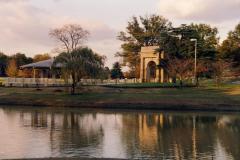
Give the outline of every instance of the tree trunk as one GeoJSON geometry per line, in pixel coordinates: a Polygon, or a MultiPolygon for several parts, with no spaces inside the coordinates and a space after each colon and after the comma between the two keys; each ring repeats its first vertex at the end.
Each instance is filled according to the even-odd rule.
{"type": "Polygon", "coordinates": [[[73,82],[71,88],[71,94],[74,95],[75,93],[75,86],[76,88],[75,82],[73,82]]]}
{"type": "Polygon", "coordinates": [[[196,79],[196,87],[199,87],[199,76],[197,76],[196,79]]]}
{"type": "Polygon", "coordinates": [[[183,86],[182,76],[181,78],[180,76],[180,88],[184,87],[183,86]]]}
{"type": "Polygon", "coordinates": [[[71,90],[71,94],[74,95],[75,93],[76,81],[76,77],[74,73],[72,73],[72,81],[71,90]]]}
{"type": "Polygon", "coordinates": [[[172,81],[175,85],[177,82],[177,81],[176,77],[175,78],[174,76],[172,81]]]}

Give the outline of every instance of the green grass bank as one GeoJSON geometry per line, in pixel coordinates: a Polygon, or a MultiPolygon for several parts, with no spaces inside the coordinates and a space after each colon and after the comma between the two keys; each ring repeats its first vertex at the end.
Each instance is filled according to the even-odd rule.
{"type": "Polygon", "coordinates": [[[93,86],[87,86],[78,89],[79,94],[75,95],[70,95],[66,92],[66,88],[42,88],[40,91],[35,88],[8,88],[0,87],[0,105],[15,106],[37,106],[60,107],[69,107],[92,108],[97,108],[101,109],[105,108],[114,109],[139,109],[146,110],[144,109],[169,110],[179,110],[183,111],[188,110],[211,111],[240,111],[240,85],[229,84],[219,87],[212,86],[196,88],[146,88],[121,88],[93,86]]]}

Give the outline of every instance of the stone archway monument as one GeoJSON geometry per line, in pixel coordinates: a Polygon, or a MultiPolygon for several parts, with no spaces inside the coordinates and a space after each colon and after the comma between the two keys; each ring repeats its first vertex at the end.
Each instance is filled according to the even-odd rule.
{"type": "Polygon", "coordinates": [[[163,83],[165,78],[164,75],[164,69],[159,67],[160,60],[164,58],[164,52],[159,53],[158,51],[157,53],[158,46],[149,46],[147,47],[142,47],[141,49],[140,56],[141,60],[140,73],[140,78],[142,82],[158,82],[163,83]]]}

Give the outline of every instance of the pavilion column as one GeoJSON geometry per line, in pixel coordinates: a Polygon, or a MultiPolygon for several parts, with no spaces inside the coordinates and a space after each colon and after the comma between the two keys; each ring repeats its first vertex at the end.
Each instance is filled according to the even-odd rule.
{"type": "Polygon", "coordinates": [[[42,68],[41,73],[41,77],[39,78],[44,78],[44,70],[42,68]]]}
{"type": "Polygon", "coordinates": [[[36,71],[34,67],[33,70],[33,78],[36,78],[36,71]]]}
{"type": "MultiPolygon", "coordinates": [[[[156,66],[156,75],[155,82],[159,82],[158,83],[160,82],[160,77],[161,79],[160,75],[161,77],[161,70],[158,66],[157,68],[156,66]]],[[[162,53],[158,53],[157,56],[157,60],[155,62],[157,66],[161,65],[160,64],[160,60],[161,56],[160,54],[162,53]]]]}
{"type": "Polygon", "coordinates": [[[144,72],[145,68],[144,67],[144,58],[141,58],[141,61],[140,66],[141,64],[140,69],[140,78],[143,83],[144,81],[144,75],[145,77],[144,72]]]}
{"type": "Polygon", "coordinates": [[[160,80],[160,69],[156,67],[156,75],[155,82],[159,82],[160,80]]]}
{"type": "MultiPolygon", "coordinates": [[[[161,66],[160,75],[161,73],[161,81],[160,79],[161,83],[164,83],[164,70],[161,66]]],[[[161,55],[161,59],[164,59],[164,52],[162,50],[160,57],[161,55]]]]}

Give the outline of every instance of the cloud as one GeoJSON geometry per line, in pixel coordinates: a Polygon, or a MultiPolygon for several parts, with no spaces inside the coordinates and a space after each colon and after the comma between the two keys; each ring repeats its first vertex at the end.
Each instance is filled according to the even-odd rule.
{"type": "Polygon", "coordinates": [[[108,64],[110,65],[111,60],[115,54],[114,50],[119,43],[116,39],[117,30],[116,31],[107,25],[101,22],[82,18],[80,19],[75,17],[56,14],[50,11],[36,7],[27,2],[27,0],[0,0],[0,17],[1,21],[0,26],[0,36],[1,34],[0,43],[0,51],[2,51],[9,54],[13,54],[17,52],[23,52],[30,56],[38,53],[49,52],[54,49],[57,45],[55,41],[48,36],[49,30],[70,23],[76,23],[82,25],[82,27],[90,31],[89,45],[97,52],[104,54],[109,58],[108,64]]]}
{"type": "Polygon", "coordinates": [[[159,3],[159,12],[162,14],[167,15],[173,18],[177,18],[181,19],[190,20],[208,21],[215,22],[223,22],[221,21],[236,19],[240,14],[240,0],[221,0],[223,1],[215,0],[160,0],[159,3]]]}
{"type": "Polygon", "coordinates": [[[225,37],[226,39],[227,34],[229,31],[234,29],[235,25],[236,25],[240,22],[239,18],[240,12],[240,0],[185,0],[159,0],[158,7],[158,13],[170,19],[175,25],[192,23],[206,23],[218,28],[219,30],[219,35],[221,39],[221,42],[225,37]]]}
{"type": "Polygon", "coordinates": [[[0,5],[0,17],[1,21],[0,26],[1,30],[0,31],[0,35],[5,38],[0,39],[1,48],[5,48],[9,49],[13,51],[14,50],[13,48],[19,49],[23,48],[27,49],[28,48],[33,47],[37,44],[39,44],[39,46],[49,45],[49,44],[46,40],[47,36],[45,33],[48,29],[47,22],[48,24],[49,20],[47,16],[47,13],[40,9],[32,6],[30,6],[24,3],[14,3],[7,2],[9,3],[4,3],[0,5]],[[42,21],[43,17],[46,22],[42,21]]]}

